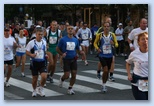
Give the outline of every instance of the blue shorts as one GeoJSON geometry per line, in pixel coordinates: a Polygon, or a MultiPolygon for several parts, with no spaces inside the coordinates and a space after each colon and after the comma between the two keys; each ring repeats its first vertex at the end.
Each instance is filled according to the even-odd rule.
{"type": "Polygon", "coordinates": [[[25,55],[25,53],[17,52],[16,51],[16,56],[21,56],[25,55]]]}

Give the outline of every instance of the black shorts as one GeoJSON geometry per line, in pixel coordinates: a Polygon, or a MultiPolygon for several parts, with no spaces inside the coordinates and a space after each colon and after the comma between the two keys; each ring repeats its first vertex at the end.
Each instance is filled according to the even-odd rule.
{"type": "Polygon", "coordinates": [[[40,74],[44,72],[45,73],[47,73],[46,66],[46,62],[44,61],[40,62],[35,61],[31,62],[30,67],[30,68],[33,76],[37,76],[40,72],[40,74]]]}
{"type": "Polygon", "coordinates": [[[101,64],[103,67],[107,66],[109,70],[111,67],[112,59],[114,58],[110,57],[112,58],[99,57],[99,59],[101,63],[101,64]]]}
{"type": "Polygon", "coordinates": [[[63,59],[63,63],[64,67],[63,65],[64,72],[68,72],[73,70],[77,70],[77,60],[75,59],[63,59]]]}
{"type": "Polygon", "coordinates": [[[11,65],[13,65],[13,58],[12,60],[4,61],[4,64],[11,65]]]}

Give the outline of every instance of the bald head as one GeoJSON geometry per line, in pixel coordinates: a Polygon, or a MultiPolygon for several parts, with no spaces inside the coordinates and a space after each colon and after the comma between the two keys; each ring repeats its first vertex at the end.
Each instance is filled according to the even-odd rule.
{"type": "Polygon", "coordinates": [[[112,21],[110,17],[106,17],[105,22],[110,23],[110,25],[112,25],[112,21]]]}
{"type": "Polygon", "coordinates": [[[147,19],[143,18],[140,20],[140,27],[143,31],[144,30],[147,28],[147,19]]]}

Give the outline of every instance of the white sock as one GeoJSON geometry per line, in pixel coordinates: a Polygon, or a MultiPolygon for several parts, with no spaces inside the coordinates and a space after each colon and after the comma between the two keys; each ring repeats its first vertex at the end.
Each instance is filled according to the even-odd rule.
{"type": "Polygon", "coordinates": [[[106,86],[106,83],[102,83],[102,86],[106,86]]]}

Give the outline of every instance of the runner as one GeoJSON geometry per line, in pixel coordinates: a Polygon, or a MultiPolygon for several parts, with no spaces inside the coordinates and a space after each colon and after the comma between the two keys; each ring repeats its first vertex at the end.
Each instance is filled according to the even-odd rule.
{"type": "Polygon", "coordinates": [[[5,78],[5,74],[7,70],[6,78],[4,84],[4,86],[9,87],[10,85],[9,80],[11,76],[12,72],[13,58],[13,52],[14,46],[16,48],[18,46],[14,38],[10,36],[10,33],[8,28],[4,28],[4,39],[3,37],[4,45],[4,76],[5,78]]]}
{"type": "Polygon", "coordinates": [[[17,69],[20,65],[20,62],[22,62],[21,72],[21,76],[24,77],[25,77],[24,71],[25,69],[26,53],[26,40],[27,40],[25,36],[24,38],[24,33],[23,29],[20,29],[19,32],[19,37],[16,38],[16,40],[19,46],[18,47],[16,50],[16,62],[17,60],[16,65],[14,71],[15,71],[19,70],[17,69]]]}
{"type": "MultiPolygon", "coordinates": [[[[112,62],[110,70],[110,76],[109,74],[110,78],[109,76],[109,81],[115,81],[114,77],[113,76],[114,69],[115,63],[115,48],[118,47],[118,44],[115,34],[112,34],[112,35],[115,45],[112,46],[113,56],[112,62]]],[[[114,32],[114,28],[112,26],[112,21],[110,17],[106,17],[105,22],[111,23],[110,24],[110,32],[114,33],[112,32],[114,32]]],[[[97,76],[98,79],[102,78],[101,77],[100,70],[101,72],[101,67],[102,67],[100,62],[98,62],[97,76]]],[[[104,30],[103,26],[99,28],[96,34],[98,34],[104,31],[104,30]]]]}
{"type": "Polygon", "coordinates": [[[45,58],[46,46],[46,42],[42,39],[43,35],[43,31],[42,28],[36,28],[36,38],[32,40],[27,44],[26,49],[26,54],[32,58],[32,59],[31,63],[30,68],[32,72],[32,86],[33,88],[32,97],[36,97],[37,95],[37,93],[42,96],[45,96],[45,93],[43,89],[44,87],[44,85],[46,81],[47,74],[46,67],[45,58]],[[41,78],[40,85],[37,90],[37,83],[39,74],[40,73],[41,78]]]}
{"type": "Polygon", "coordinates": [[[49,57],[48,62],[49,60],[48,68],[48,72],[47,81],[51,81],[49,82],[51,83],[55,82],[53,80],[53,76],[56,69],[57,60],[58,56],[58,54],[56,50],[56,47],[58,43],[59,38],[61,38],[61,32],[57,27],[57,23],[58,25],[57,20],[56,22],[55,20],[50,23],[50,28],[51,29],[47,30],[47,35],[48,49],[47,54],[49,57]]]}
{"type": "MultiPolygon", "coordinates": [[[[92,34],[90,29],[88,28],[87,27],[87,23],[84,22],[83,25],[83,27],[79,29],[77,33],[76,32],[76,37],[80,40],[82,49],[86,55],[88,54],[88,50],[89,48],[90,42],[92,39],[92,34]]],[[[85,65],[88,65],[88,63],[86,59],[85,61],[85,65]]]]}
{"type": "MultiPolygon", "coordinates": [[[[63,57],[63,62],[64,68],[63,66],[64,72],[64,73],[60,78],[59,86],[62,87],[63,85],[64,80],[68,79],[70,75],[71,72],[71,77],[70,82],[67,93],[71,95],[75,94],[75,93],[72,88],[73,88],[74,83],[75,83],[77,71],[77,56],[76,49],[79,54],[79,43],[77,39],[76,38],[75,39],[73,35],[74,33],[74,29],[72,25],[70,25],[67,27],[67,31],[68,35],[60,39],[60,41],[56,49],[59,54],[63,57]]],[[[83,51],[80,51],[80,54],[83,54],[83,51]]]]}
{"type": "Polygon", "coordinates": [[[142,32],[144,33],[140,33],[138,36],[137,43],[138,41],[139,48],[136,49],[132,52],[131,53],[126,61],[126,68],[128,76],[128,80],[131,81],[132,85],[132,91],[133,95],[136,100],[148,100],[148,70],[149,72],[148,65],[148,33],[146,32],[142,32]],[[133,75],[131,75],[131,66],[132,62],[134,64],[133,75]]]}
{"type": "Polygon", "coordinates": [[[147,19],[143,18],[140,20],[140,27],[134,29],[129,33],[128,37],[128,41],[130,48],[131,51],[136,50],[134,49],[138,48],[137,37],[138,39],[138,34],[144,32],[148,32],[147,21],[147,19]],[[133,43],[132,45],[132,41],[134,41],[133,43]]]}
{"type": "Polygon", "coordinates": [[[102,90],[100,91],[104,92],[107,92],[106,83],[108,79],[109,69],[110,71],[112,61],[113,55],[112,45],[114,45],[114,41],[112,35],[113,34],[109,32],[110,28],[110,23],[106,22],[103,25],[104,30],[103,32],[98,34],[97,36],[96,34],[96,38],[94,42],[94,46],[98,52],[99,54],[99,59],[101,64],[103,68],[102,81],[102,90]],[[100,46],[98,48],[98,42],[100,46]]]}

